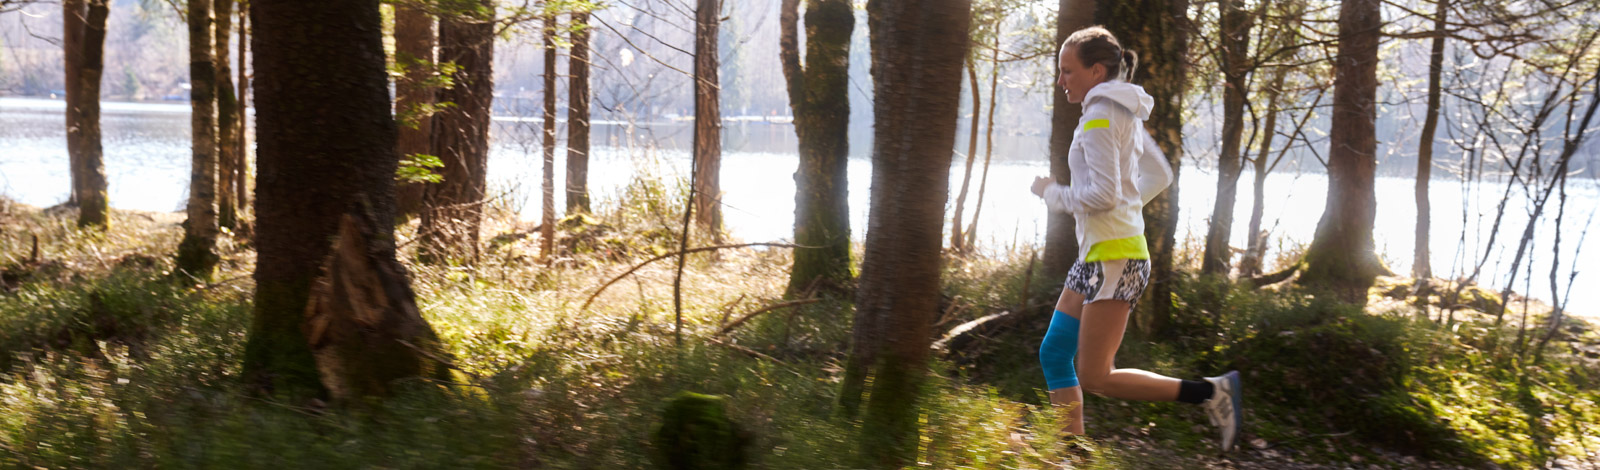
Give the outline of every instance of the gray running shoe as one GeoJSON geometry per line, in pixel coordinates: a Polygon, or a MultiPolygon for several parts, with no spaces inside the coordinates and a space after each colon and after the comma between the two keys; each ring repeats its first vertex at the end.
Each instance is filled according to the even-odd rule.
{"type": "Polygon", "coordinates": [[[1220,376],[1204,378],[1214,385],[1214,396],[1203,403],[1211,425],[1220,427],[1221,433],[1221,447],[1224,452],[1230,451],[1233,447],[1235,440],[1243,423],[1242,402],[1242,388],[1240,376],[1237,371],[1231,371],[1220,376]]]}

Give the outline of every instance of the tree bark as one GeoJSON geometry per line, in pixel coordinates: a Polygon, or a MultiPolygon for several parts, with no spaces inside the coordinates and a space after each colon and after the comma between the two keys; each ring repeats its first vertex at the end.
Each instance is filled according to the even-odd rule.
{"type": "MultiPolygon", "coordinates": [[[[404,73],[395,83],[395,114],[406,117],[398,127],[397,152],[401,159],[416,154],[434,155],[431,145],[432,117],[428,110],[434,104],[436,91],[426,83],[435,69],[436,24],[437,18],[425,11],[405,3],[396,3],[394,17],[395,63],[402,66],[404,73]]],[[[397,196],[399,214],[404,218],[420,213],[425,184],[408,182],[399,185],[397,196]]]]}
{"type": "Polygon", "coordinates": [[[434,116],[431,131],[433,154],[439,157],[444,165],[441,169],[442,182],[426,185],[420,232],[421,242],[419,259],[425,262],[443,262],[449,259],[473,260],[477,258],[483,206],[486,193],[486,171],[493,85],[492,76],[494,25],[491,18],[478,16],[492,14],[492,5],[482,0],[479,13],[466,12],[441,18],[439,59],[457,65],[453,88],[439,91],[438,101],[455,103],[434,116]]]}
{"type": "Polygon", "coordinates": [[[811,0],[806,11],[807,55],[804,70],[800,65],[797,26],[799,0],[783,0],[781,14],[780,58],[783,65],[799,146],[800,163],[796,173],[795,243],[807,248],[796,248],[786,295],[794,297],[820,279],[823,287],[842,292],[850,281],[850,231],[848,205],[848,129],[849,125],[848,70],[850,40],[855,24],[854,13],[849,0],[811,0]]]}
{"type": "Polygon", "coordinates": [[[1415,200],[1417,207],[1414,253],[1413,276],[1421,281],[1431,277],[1430,242],[1431,209],[1428,189],[1431,178],[1433,146],[1437,129],[1441,105],[1442,87],[1441,80],[1445,43],[1448,39],[1444,33],[1446,28],[1449,0],[1438,0],[1434,22],[1436,34],[1432,40],[1429,63],[1429,76],[1427,106],[1423,128],[1419,139],[1417,170],[1415,186],[1415,200]]]}
{"type": "Polygon", "coordinates": [[[556,140],[556,88],[557,84],[556,63],[558,56],[555,41],[558,25],[555,13],[547,13],[543,20],[543,45],[544,49],[543,78],[543,136],[541,140],[543,155],[542,178],[542,221],[540,245],[540,257],[547,260],[552,253],[556,220],[555,207],[554,168],[556,140]]]}
{"type": "Polygon", "coordinates": [[[1328,290],[1348,302],[1365,304],[1367,291],[1382,268],[1374,250],[1372,234],[1375,214],[1374,178],[1376,141],[1375,132],[1378,49],[1382,23],[1379,0],[1351,0],[1340,4],[1338,48],[1328,163],[1329,184],[1326,207],[1306,256],[1306,268],[1298,281],[1303,284],[1328,290]]]}
{"type": "Polygon", "coordinates": [[[591,211],[587,180],[590,151],[590,34],[588,23],[589,12],[579,10],[571,14],[570,37],[571,47],[569,61],[569,92],[567,117],[568,125],[568,134],[566,168],[566,209],[568,213],[587,213],[591,211]]]}
{"type": "Polygon", "coordinates": [[[235,94],[230,63],[230,43],[234,0],[214,0],[215,14],[215,46],[218,147],[218,178],[217,183],[218,225],[233,230],[238,228],[238,209],[235,205],[234,187],[235,173],[242,170],[238,160],[238,122],[240,118],[239,105],[235,94]]]}
{"type": "Polygon", "coordinates": [[[68,55],[67,92],[68,144],[73,186],[71,199],[77,203],[79,210],[78,227],[94,227],[104,230],[109,228],[109,212],[100,123],[100,87],[103,69],[103,56],[107,19],[109,11],[108,0],[88,0],[86,10],[83,2],[69,1],[63,3],[65,28],[77,28],[76,32],[64,34],[64,45],[68,55]]]}
{"type": "Polygon", "coordinates": [[[969,190],[971,178],[976,156],[980,126],[979,122],[982,116],[981,107],[981,97],[975,57],[968,57],[965,67],[969,85],[969,92],[972,103],[971,108],[971,116],[969,120],[968,147],[961,186],[955,202],[952,217],[950,247],[951,252],[959,252],[964,251],[962,245],[965,239],[963,232],[964,208],[969,190]]]}
{"type": "Polygon", "coordinates": [[[192,156],[191,175],[184,236],[178,248],[176,263],[178,270],[199,280],[209,280],[219,257],[214,253],[217,230],[217,132],[216,67],[213,48],[214,24],[210,2],[202,0],[189,2],[187,15],[189,38],[191,93],[192,156]]]}
{"type": "Polygon", "coordinates": [[[1244,125],[1245,96],[1248,92],[1250,40],[1253,23],[1252,15],[1243,9],[1242,0],[1222,0],[1219,30],[1221,50],[1221,67],[1224,75],[1223,108],[1224,119],[1222,128],[1221,151],[1218,157],[1218,176],[1215,199],[1202,260],[1202,273],[1227,275],[1232,251],[1230,242],[1238,181],[1242,173],[1241,143],[1244,125]]]}
{"type": "Polygon", "coordinates": [[[390,221],[369,220],[369,213],[342,215],[333,249],[320,269],[320,276],[313,282],[305,315],[305,331],[323,385],[335,401],[347,403],[360,397],[379,397],[392,395],[397,380],[415,377],[449,380],[450,374],[442,358],[445,354],[436,334],[421,315],[405,269],[386,248],[383,240],[393,237],[390,221]]]}
{"type": "Polygon", "coordinates": [[[842,401],[847,409],[858,401],[867,375],[875,376],[861,435],[861,454],[871,460],[869,466],[896,469],[912,463],[917,445],[920,388],[926,373],[940,284],[942,228],[949,186],[949,171],[959,109],[961,69],[970,42],[971,4],[969,0],[871,0],[867,6],[870,32],[875,116],[871,205],[852,354],[847,363],[842,401]]]}
{"type": "MultiPolygon", "coordinates": [[[[307,334],[306,314],[312,284],[332,249],[329,240],[336,236],[342,217],[360,207],[375,222],[395,219],[394,178],[398,163],[394,143],[396,132],[389,99],[378,0],[346,0],[316,3],[282,0],[251,0],[250,7],[258,100],[258,186],[256,205],[258,255],[252,325],[244,357],[243,379],[260,393],[306,398],[326,395],[307,334]]],[[[374,224],[368,241],[369,257],[392,261],[396,246],[388,224],[374,224]]],[[[387,368],[412,359],[398,359],[387,368]]]]}
{"type": "Polygon", "coordinates": [[[695,126],[692,144],[696,165],[692,170],[695,174],[698,197],[694,199],[697,224],[715,240],[720,241],[722,221],[720,181],[721,129],[718,69],[719,65],[718,44],[721,0],[697,0],[694,67],[695,95],[695,126]]]}
{"type": "MultiPolygon", "coordinates": [[[[1067,157],[1074,137],[1074,130],[1082,114],[1081,104],[1069,103],[1066,94],[1060,86],[1053,85],[1053,102],[1051,118],[1050,152],[1049,163],[1051,176],[1060,184],[1069,184],[1071,175],[1067,157]]],[[[1042,271],[1045,278],[1059,280],[1065,278],[1071,266],[1079,257],[1076,235],[1075,219],[1070,213],[1048,211],[1042,271]]],[[[1058,4],[1058,17],[1056,35],[1054,44],[1057,50],[1074,31],[1094,25],[1096,4],[1095,0],[1060,0],[1058,4]]]]}
{"type": "Polygon", "coordinates": [[[1173,266],[1175,235],[1178,220],[1180,165],[1183,156],[1182,129],[1183,92],[1187,85],[1187,33],[1190,29],[1187,0],[1154,0],[1124,1],[1098,0],[1095,18],[1119,38],[1123,45],[1140,53],[1141,63],[1133,77],[1135,83],[1142,85],[1155,101],[1154,109],[1145,126],[1166,156],[1173,170],[1173,184],[1144,206],[1145,234],[1150,245],[1151,257],[1150,285],[1141,304],[1147,309],[1142,316],[1149,320],[1143,328],[1146,333],[1156,336],[1168,336],[1172,311],[1172,282],[1176,275],[1173,266]]]}

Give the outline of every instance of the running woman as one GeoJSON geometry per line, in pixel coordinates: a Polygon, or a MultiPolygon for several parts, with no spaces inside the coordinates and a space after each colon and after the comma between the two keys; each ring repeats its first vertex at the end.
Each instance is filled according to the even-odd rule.
{"type": "Polygon", "coordinates": [[[1070,185],[1059,185],[1050,177],[1037,177],[1031,189],[1051,210],[1074,214],[1078,247],[1087,247],[1071,268],[1039,353],[1052,405],[1070,407],[1068,433],[1083,435],[1082,391],[1125,400],[1176,401],[1203,405],[1212,424],[1220,428],[1222,450],[1231,451],[1242,420],[1240,375],[1235,371],[1194,381],[1177,379],[1142,370],[1114,368],[1114,356],[1123,338],[1128,317],[1148,283],[1150,268],[1141,207],[1172,183],[1173,175],[1164,155],[1142,126],[1152,110],[1153,100],[1142,87],[1126,82],[1137,66],[1137,54],[1121,47],[1115,36],[1098,26],[1077,31],[1062,44],[1058,59],[1060,69],[1058,82],[1072,103],[1083,103],[1083,113],[1069,151],[1070,185]]]}

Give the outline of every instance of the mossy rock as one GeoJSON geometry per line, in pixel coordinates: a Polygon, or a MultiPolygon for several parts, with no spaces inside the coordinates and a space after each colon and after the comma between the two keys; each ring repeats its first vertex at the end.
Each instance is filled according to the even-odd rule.
{"type": "Polygon", "coordinates": [[[727,414],[723,397],[686,392],[679,392],[667,400],[661,424],[652,437],[657,465],[662,469],[676,470],[739,469],[745,466],[748,440],[727,414]]]}

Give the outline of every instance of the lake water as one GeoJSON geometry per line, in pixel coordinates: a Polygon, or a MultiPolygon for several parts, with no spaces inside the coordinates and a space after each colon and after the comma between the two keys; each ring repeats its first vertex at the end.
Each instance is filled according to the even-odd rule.
{"type": "MultiPolygon", "coordinates": [[[[188,104],[104,103],[102,123],[110,202],[116,208],[158,211],[182,210],[190,167],[188,104]]],[[[780,240],[792,235],[796,135],[788,125],[749,121],[725,126],[722,182],[725,224],[733,236],[749,241],[780,240]]],[[[62,101],[0,97],[0,193],[29,205],[48,206],[65,201],[70,183],[63,131],[62,101]]],[[[1047,173],[1045,136],[997,136],[997,152],[982,210],[979,241],[990,250],[1042,243],[1044,205],[1027,190],[1034,176],[1047,173]]],[[[597,120],[590,174],[591,191],[601,200],[613,196],[638,173],[688,179],[690,128],[685,122],[632,123],[597,120]]],[[[1430,187],[1433,214],[1431,250],[1433,269],[1439,276],[1470,270],[1486,240],[1504,185],[1485,183],[1465,199],[1459,181],[1437,178],[1430,187]]],[[[492,194],[506,194],[527,220],[539,217],[541,152],[537,119],[497,117],[489,166],[492,194]]],[[[1264,226],[1274,232],[1269,261],[1281,249],[1310,242],[1326,201],[1327,178],[1324,174],[1281,169],[1267,178],[1264,226]]],[[[1378,213],[1374,236],[1379,251],[1394,271],[1410,272],[1415,214],[1412,178],[1377,178],[1378,213]]],[[[1570,200],[1562,233],[1561,289],[1575,258],[1580,266],[1600,266],[1600,246],[1577,247],[1586,225],[1591,228],[1600,197],[1595,180],[1572,180],[1568,189],[1570,200]]],[[[1181,238],[1189,237],[1198,257],[1215,195],[1215,173],[1187,165],[1181,173],[1181,238]]],[[[1528,199],[1514,191],[1482,282],[1500,288],[1528,216],[1528,199]]],[[[853,234],[859,240],[866,227],[870,180],[869,135],[857,130],[853,136],[849,191],[853,234]]],[[[1530,290],[1518,279],[1516,289],[1548,300],[1553,223],[1545,222],[1534,237],[1534,281],[1530,290]]],[[[1578,274],[1568,309],[1592,317],[1600,308],[1600,274],[1591,269],[1578,274]]],[[[1232,241],[1242,247],[1249,217],[1251,174],[1242,176],[1232,241]]],[[[952,167],[951,204],[959,187],[962,161],[952,167]]],[[[973,212],[980,169],[976,170],[967,215],[973,212]]],[[[557,188],[564,187],[564,171],[557,168],[557,188]]],[[[556,207],[564,206],[558,189],[556,207]]]]}

